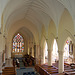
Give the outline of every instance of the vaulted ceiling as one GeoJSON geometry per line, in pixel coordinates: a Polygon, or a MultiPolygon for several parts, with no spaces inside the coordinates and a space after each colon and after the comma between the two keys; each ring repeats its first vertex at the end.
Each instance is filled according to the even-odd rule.
{"type": "MultiPolygon", "coordinates": [[[[75,9],[74,11],[75,4],[75,0],[0,0],[2,4],[1,3],[1,7],[2,11],[0,12],[3,12],[3,17],[5,28],[7,28],[7,30],[11,28],[14,23],[23,19],[23,20],[26,19],[31,22],[32,22],[35,27],[38,32],[40,36],[42,28],[43,26],[47,32],[48,31],[48,27],[51,20],[53,20],[56,26],[56,29],[58,29],[58,27],[61,16],[63,13],[65,9],[66,8],[69,12],[71,15],[74,21],[75,19],[75,9]]],[[[25,31],[29,34],[29,30],[28,33],[27,30],[25,31]]],[[[31,27],[33,27],[32,25],[31,27]]]]}

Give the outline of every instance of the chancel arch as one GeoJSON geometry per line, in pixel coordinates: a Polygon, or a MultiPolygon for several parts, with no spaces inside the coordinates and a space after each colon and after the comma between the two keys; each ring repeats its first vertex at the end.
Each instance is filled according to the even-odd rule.
{"type": "MultiPolygon", "coordinates": [[[[36,70],[43,75],[46,71],[46,73],[55,73],[55,75],[58,73],[66,73],[66,69],[64,65],[68,65],[67,70],[69,69],[70,70],[69,73],[75,70],[75,9],[75,0],[0,0],[0,59],[4,59],[2,60],[0,60],[0,72],[4,71],[2,69],[5,67],[10,67],[12,66],[11,59],[16,57],[20,57],[22,61],[22,57],[22,56],[24,57],[26,55],[33,58],[33,62],[35,59],[35,63],[36,65],[37,63],[38,67],[34,66],[38,69],[40,63],[41,68],[40,70],[36,70]],[[44,69],[45,72],[42,72],[42,68],[44,69]],[[51,67],[53,67],[55,69],[52,69],[51,71],[51,67]],[[23,40],[18,39],[19,37],[23,40]],[[46,70],[47,67],[49,71],[46,70]],[[4,64],[3,63],[6,63],[4,67],[4,64]],[[71,67],[74,66],[74,70],[73,67],[71,67]],[[56,71],[54,72],[53,70],[54,70],[56,71]],[[70,65],[72,64],[72,66],[70,65]],[[55,65],[55,68],[54,67],[55,65]]],[[[21,65],[22,64],[19,68],[20,70],[22,66],[26,69],[26,67],[30,66],[32,63],[31,59],[25,63],[25,65],[24,67],[22,63],[21,61],[21,65]],[[30,60],[31,62],[29,62],[30,60]]],[[[25,59],[26,57],[24,58],[24,62],[26,61],[25,59]]],[[[13,66],[16,67],[16,66],[17,65],[13,66]]],[[[18,74],[20,72],[19,70],[18,74]]],[[[73,73],[75,73],[74,71],[73,73]]]]}
{"type": "MultiPolygon", "coordinates": [[[[31,41],[34,43],[34,41],[35,40],[34,37],[32,33],[30,30],[24,27],[22,27],[16,31],[16,33],[15,33],[15,28],[13,33],[12,32],[10,37],[8,37],[8,39],[7,39],[10,44],[7,44],[8,47],[8,49],[11,49],[8,52],[10,52],[10,56],[11,56],[11,52],[12,52],[12,45],[14,45],[12,44],[12,41],[15,36],[16,35],[19,33],[23,37],[23,40],[24,40],[24,52],[22,54],[23,55],[28,53],[28,47],[30,49],[30,44],[28,43],[31,41]],[[9,47],[9,46],[11,46],[9,47]],[[9,41],[10,41],[10,42],[9,41]],[[11,52],[10,51],[11,51],[11,52]]],[[[34,55],[34,53],[30,55],[34,55]]],[[[33,49],[33,52],[34,52],[34,49],[33,49]]],[[[11,32],[11,30],[10,31],[11,32]]],[[[10,35],[10,33],[9,34],[10,35]]],[[[34,46],[32,45],[32,46],[34,46]]],[[[14,53],[13,53],[14,54],[14,53]]],[[[18,53],[17,53],[18,54],[18,53]]]]}

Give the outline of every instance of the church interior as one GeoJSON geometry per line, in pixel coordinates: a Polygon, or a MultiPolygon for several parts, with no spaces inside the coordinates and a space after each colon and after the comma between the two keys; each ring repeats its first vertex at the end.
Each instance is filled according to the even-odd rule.
{"type": "Polygon", "coordinates": [[[0,0],[0,75],[75,75],[75,0],[0,0]]]}

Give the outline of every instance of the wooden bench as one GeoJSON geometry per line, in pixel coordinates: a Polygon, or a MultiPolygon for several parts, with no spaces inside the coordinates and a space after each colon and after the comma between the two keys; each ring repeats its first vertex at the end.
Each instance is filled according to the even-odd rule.
{"type": "Polygon", "coordinates": [[[13,67],[4,67],[6,68],[2,69],[3,73],[2,71],[2,75],[16,75],[15,68],[13,67]]]}
{"type": "Polygon", "coordinates": [[[40,75],[48,75],[58,73],[58,69],[54,68],[56,67],[50,66],[52,67],[48,66],[46,66],[42,65],[44,66],[39,65],[35,65],[35,70],[36,68],[37,72],[39,72],[40,75]]]}
{"type": "Polygon", "coordinates": [[[75,75],[75,72],[65,72],[66,75],[75,75]]]}

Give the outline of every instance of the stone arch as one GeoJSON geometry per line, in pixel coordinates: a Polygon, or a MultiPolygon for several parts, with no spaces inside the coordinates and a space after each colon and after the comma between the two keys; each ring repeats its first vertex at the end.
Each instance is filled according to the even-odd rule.
{"type": "Polygon", "coordinates": [[[59,38],[61,34],[64,30],[68,30],[73,36],[74,34],[74,25],[73,20],[71,15],[67,9],[65,9],[61,16],[60,21],[58,27],[58,36],[59,38]]]}
{"type": "Polygon", "coordinates": [[[69,37],[74,41],[74,37],[72,35],[68,30],[64,30],[61,34],[59,39],[58,42],[58,49],[61,50],[62,48],[62,51],[64,47],[64,43],[68,36],[69,37]]]}
{"type": "Polygon", "coordinates": [[[38,33],[36,28],[34,27],[32,28],[31,26],[33,26],[32,23],[29,22],[29,24],[27,20],[26,23],[27,24],[26,26],[24,20],[20,20],[22,21],[17,22],[12,25],[8,31],[9,33],[8,34],[8,38],[11,32],[12,37],[15,33],[16,32],[21,28],[23,27],[29,29],[27,30],[31,31],[32,35],[33,34],[35,41],[36,42],[38,42],[38,33]],[[13,32],[11,31],[14,30],[13,32]],[[22,24],[21,25],[21,23],[22,23],[22,24]],[[30,24],[31,24],[32,25],[30,25],[30,24]],[[35,31],[35,32],[34,33],[34,31],[35,31]]]}
{"type": "MultiPolygon", "coordinates": [[[[9,50],[8,53],[9,56],[8,57],[11,57],[11,49],[12,49],[12,39],[14,37],[14,35],[18,33],[18,30],[20,29],[20,27],[15,30],[14,30],[14,32],[11,33],[11,30],[10,33],[8,34],[8,38],[7,38],[7,45],[8,47],[7,47],[7,50],[9,50]],[[10,35],[11,34],[11,35],[10,35]]],[[[22,27],[21,28],[25,28],[25,26],[22,27]]],[[[25,35],[21,33],[25,37],[25,35]]],[[[32,33],[32,32],[31,33],[32,33]]],[[[33,34],[32,34],[33,35],[33,34]]],[[[24,39],[25,40],[25,39],[24,39]]],[[[34,39],[35,40],[35,39],[34,39]]]]}

